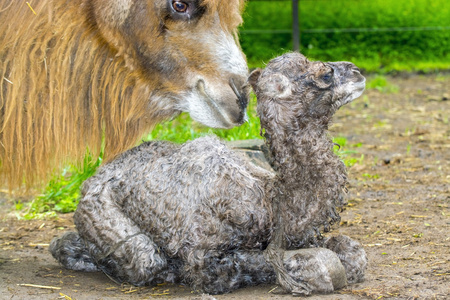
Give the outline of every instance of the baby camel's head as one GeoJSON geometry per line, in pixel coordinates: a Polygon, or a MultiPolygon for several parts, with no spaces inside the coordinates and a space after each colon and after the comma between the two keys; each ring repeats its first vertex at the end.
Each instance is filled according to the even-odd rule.
{"type": "Polygon", "coordinates": [[[264,70],[257,69],[250,74],[249,81],[258,98],[258,113],[261,119],[262,127],[267,122],[271,123],[275,122],[282,126],[286,126],[291,129],[302,128],[311,123],[322,125],[327,128],[333,114],[343,105],[352,101],[361,95],[365,87],[365,79],[355,65],[349,62],[330,62],[310,61],[300,53],[287,53],[270,61],[264,70]]]}

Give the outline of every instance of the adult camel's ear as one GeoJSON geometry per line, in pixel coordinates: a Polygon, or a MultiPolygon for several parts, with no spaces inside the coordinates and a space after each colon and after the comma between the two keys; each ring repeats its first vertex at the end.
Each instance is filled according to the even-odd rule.
{"type": "Polygon", "coordinates": [[[122,27],[127,25],[125,22],[132,12],[133,11],[132,7],[136,1],[132,0],[89,0],[93,3],[90,6],[91,12],[95,19],[95,23],[104,39],[108,43],[110,47],[117,50],[116,56],[123,57],[127,66],[132,70],[136,69],[138,65],[134,57],[135,50],[131,47],[130,42],[126,40],[126,37],[123,33],[122,27]]]}
{"type": "Polygon", "coordinates": [[[256,84],[261,74],[262,70],[260,68],[256,68],[258,69],[253,70],[249,76],[248,81],[248,82],[252,87],[254,92],[255,91],[256,93],[256,84]]]}
{"type": "Polygon", "coordinates": [[[130,13],[131,9],[133,5],[133,0],[92,0],[92,6],[93,12],[97,22],[100,23],[99,25],[112,29],[113,28],[117,28],[123,24],[130,13]]]}

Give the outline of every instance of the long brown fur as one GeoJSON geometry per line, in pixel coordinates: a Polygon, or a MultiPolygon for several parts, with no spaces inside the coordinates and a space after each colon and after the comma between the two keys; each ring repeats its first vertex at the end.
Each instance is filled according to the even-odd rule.
{"type": "MultiPolygon", "coordinates": [[[[163,100],[150,102],[151,93],[161,85],[161,79],[154,73],[143,71],[127,49],[121,49],[123,41],[117,39],[117,45],[112,45],[104,40],[105,34],[100,32],[99,25],[92,21],[90,1],[80,0],[71,1],[59,0],[29,1],[34,12],[23,1],[0,0],[0,179],[6,180],[11,188],[25,183],[29,186],[37,182],[41,182],[64,163],[81,160],[88,149],[95,156],[99,155],[103,137],[106,157],[111,157],[134,145],[140,137],[156,123],[172,118],[180,112],[163,100]]],[[[236,13],[236,8],[229,7],[238,5],[242,10],[243,0],[229,1],[209,0],[203,2],[218,10],[224,25],[224,30],[233,31],[242,20],[236,13]]],[[[165,84],[176,90],[178,84],[174,82],[165,84]]],[[[149,35],[158,35],[157,28],[153,28],[153,32],[144,32],[149,35]]]]}

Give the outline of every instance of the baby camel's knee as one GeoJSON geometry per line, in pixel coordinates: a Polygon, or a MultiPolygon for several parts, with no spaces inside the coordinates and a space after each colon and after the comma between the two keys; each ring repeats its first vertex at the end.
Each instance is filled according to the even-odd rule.
{"type": "Polygon", "coordinates": [[[343,235],[339,235],[328,238],[324,242],[323,247],[327,248],[333,251],[337,254],[343,265],[346,271],[348,283],[355,283],[363,281],[368,261],[366,253],[361,244],[347,236],[343,235]]]}

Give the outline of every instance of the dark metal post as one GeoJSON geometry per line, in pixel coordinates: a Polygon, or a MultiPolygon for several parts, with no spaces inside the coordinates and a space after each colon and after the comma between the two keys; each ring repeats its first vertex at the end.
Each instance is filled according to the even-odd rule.
{"type": "Polygon", "coordinates": [[[299,51],[300,49],[300,37],[299,18],[299,0],[292,0],[292,9],[293,29],[293,50],[295,51],[299,51]]]}

